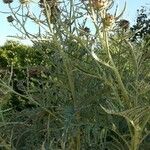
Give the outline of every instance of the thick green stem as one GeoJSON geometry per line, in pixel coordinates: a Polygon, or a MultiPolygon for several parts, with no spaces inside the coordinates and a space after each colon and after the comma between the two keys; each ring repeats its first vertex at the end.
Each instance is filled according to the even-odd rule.
{"type": "MultiPolygon", "coordinates": [[[[67,74],[68,80],[69,85],[72,97],[73,103],[75,110],[78,106],[78,104],[75,96],[75,92],[74,79],[73,75],[72,66],[71,67],[69,59],[67,55],[60,46],[60,53],[63,59],[63,64],[65,68],[67,74]]],[[[77,150],[80,150],[80,139],[81,141],[80,134],[80,128],[78,128],[77,133],[75,145],[77,150]]],[[[77,112],[76,117],[77,122],[81,121],[80,120],[80,114],[81,113],[77,112]]],[[[62,38],[61,40],[63,41],[62,38]]],[[[60,37],[61,39],[61,36],[60,37]]]]}
{"type": "Polygon", "coordinates": [[[129,150],[138,150],[139,149],[139,145],[141,136],[141,129],[139,127],[135,127],[134,129],[134,133],[132,137],[131,144],[131,149],[129,150]]]}
{"type": "MultiPolygon", "coordinates": [[[[70,87],[70,89],[72,94],[74,106],[76,109],[78,106],[75,96],[75,91],[74,82],[73,73],[71,67],[70,67],[68,59],[65,59],[68,61],[64,64],[66,69],[67,74],[70,87]]],[[[80,150],[80,129],[79,127],[77,131],[76,144],[76,150],[80,150]]],[[[77,122],[79,122],[80,118],[80,114],[78,111],[76,115],[77,122]]]]}
{"type": "Polygon", "coordinates": [[[119,86],[121,90],[123,96],[126,102],[126,103],[130,108],[129,96],[128,98],[128,93],[122,81],[121,77],[117,68],[118,67],[116,67],[110,52],[108,40],[107,32],[104,28],[103,34],[104,38],[103,36],[105,43],[104,47],[106,48],[106,49],[109,60],[112,66],[112,70],[113,70],[117,80],[119,86]]]}
{"type": "MultiPolygon", "coordinates": [[[[74,107],[77,108],[78,106],[75,96],[75,91],[74,82],[73,73],[71,67],[70,67],[68,59],[65,60],[68,61],[64,63],[66,70],[67,74],[70,87],[70,88],[72,95],[74,107]]],[[[80,129],[79,127],[77,131],[76,144],[76,150],[80,150],[80,129]]],[[[77,122],[79,122],[80,118],[80,114],[78,111],[76,115],[77,122]]]]}
{"type": "MultiPolygon", "coordinates": [[[[135,86],[137,87],[138,80],[139,76],[139,68],[136,55],[135,53],[132,45],[129,41],[125,40],[125,41],[129,46],[129,48],[131,55],[133,63],[134,70],[135,74],[135,86]]],[[[139,93],[138,94],[138,90],[134,91],[137,93],[135,93],[134,106],[137,106],[139,93]]]]}

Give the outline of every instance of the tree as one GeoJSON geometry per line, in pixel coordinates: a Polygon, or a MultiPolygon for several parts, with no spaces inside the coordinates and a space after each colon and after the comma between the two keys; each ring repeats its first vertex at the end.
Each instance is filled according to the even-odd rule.
{"type": "Polygon", "coordinates": [[[134,32],[136,32],[132,39],[132,41],[136,41],[145,39],[149,37],[150,35],[150,18],[148,10],[147,11],[146,7],[142,7],[142,8],[137,10],[137,15],[136,24],[131,27],[131,31],[134,32]]]}

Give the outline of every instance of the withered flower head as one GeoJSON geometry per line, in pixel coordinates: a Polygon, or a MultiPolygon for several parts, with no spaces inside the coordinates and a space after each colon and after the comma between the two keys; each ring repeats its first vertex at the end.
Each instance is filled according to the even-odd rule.
{"type": "Polygon", "coordinates": [[[128,20],[122,19],[121,21],[120,19],[118,26],[119,24],[119,27],[125,30],[127,30],[129,28],[130,22],[128,20]]]}
{"type": "Polygon", "coordinates": [[[90,32],[90,28],[86,27],[82,30],[84,30],[84,32],[89,33],[90,32]]]}
{"type": "Polygon", "coordinates": [[[57,5],[57,0],[45,0],[46,4],[44,5],[44,0],[40,0],[39,2],[39,6],[42,8],[46,7],[45,6],[46,5],[50,5],[48,6],[52,7],[57,5]]]}
{"type": "Polygon", "coordinates": [[[11,15],[7,17],[7,21],[9,22],[13,22],[14,20],[13,15],[12,17],[11,15]]]}
{"type": "Polygon", "coordinates": [[[50,21],[52,24],[55,24],[60,17],[60,10],[57,6],[54,6],[50,7],[50,8],[46,13],[46,9],[45,8],[42,10],[44,15],[47,16],[45,15],[49,15],[50,21]]]}
{"type": "Polygon", "coordinates": [[[86,35],[86,34],[90,33],[90,28],[86,27],[82,28],[80,28],[80,36],[86,35]]]}
{"type": "Polygon", "coordinates": [[[105,15],[105,18],[103,18],[103,23],[105,27],[110,27],[115,21],[115,17],[112,15],[108,13],[105,15]]]}
{"type": "Polygon", "coordinates": [[[91,3],[93,8],[98,10],[101,9],[108,7],[109,7],[110,3],[110,1],[108,0],[91,0],[91,3]]]}
{"type": "Polygon", "coordinates": [[[13,0],[4,0],[2,1],[6,4],[9,4],[13,2],[13,0]]]}
{"type": "Polygon", "coordinates": [[[19,0],[21,4],[26,4],[30,2],[30,0],[19,0]]]}

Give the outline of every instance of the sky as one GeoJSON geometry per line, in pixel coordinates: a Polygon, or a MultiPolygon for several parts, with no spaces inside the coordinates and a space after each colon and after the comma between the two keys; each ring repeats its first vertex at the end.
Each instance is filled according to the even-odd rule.
{"type": "MultiPolygon", "coordinates": [[[[13,27],[12,26],[12,25],[8,23],[6,17],[10,14],[5,13],[1,13],[1,12],[8,11],[8,8],[6,4],[4,4],[2,0],[0,2],[0,21],[1,19],[0,24],[0,45],[4,44],[4,43],[8,38],[7,36],[11,35],[15,35],[19,32],[13,27]]],[[[126,0],[127,4],[127,7],[125,12],[123,16],[121,17],[128,20],[129,20],[133,25],[136,19],[137,13],[136,14],[137,10],[138,9],[142,6],[146,6],[148,4],[150,7],[150,0],[126,0]]],[[[125,0],[115,0],[115,3],[118,4],[120,12],[123,8],[123,6],[125,2],[125,0]]],[[[27,27],[32,29],[31,30],[35,27],[29,26],[27,27]]],[[[36,7],[35,9],[33,5],[33,9],[36,11],[37,8],[36,7]]],[[[33,0],[37,2],[39,1],[37,0],[33,0]]],[[[23,41],[24,43],[27,41],[23,41]]],[[[18,0],[13,0],[16,1],[18,0]]]]}

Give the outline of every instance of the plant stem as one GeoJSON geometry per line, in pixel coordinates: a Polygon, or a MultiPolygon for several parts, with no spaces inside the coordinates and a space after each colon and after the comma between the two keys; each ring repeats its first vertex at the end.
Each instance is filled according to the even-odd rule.
{"type": "Polygon", "coordinates": [[[141,129],[137,126],[135,126],[134,129],[134,133],[132,137],[131,144],[131,149],[129,150],[138,150],[139,148],[140,139],[141,135],[141,129]]]}
{"type": "MultiPolygon", "coordinates": [[[[65,68],[66,73],[68,78],[68,81],[72,97],[74,109],[77,110],[78,106],[78,104],[75,94],[74,78],[73,72],[72,65],[71,67],[70,61],[67,54],[64,51],[65,47],[63,42],[63,38],[61,33],[60,28],[57,28],[58,37],[60,38],[61,42],[62,46],[63,44],[63,49],[60,44],[59,48],[60,46],[60,55],[61,55],[63,60],[63,64],[65,68]]],[[[76,150],[80,150],[81,145],[80,140],[81,140],[80,133],[80,127],[78,127],[77,131],[77,135],[75,139],[76,142],[75,143],[76,150]]],[[[71,0],[70,5],[70,19],[72,18],[72,14],[74,1],[72,0],[71,0]]],[[[76,115],[76,119],[78,124],[80,121],[80,112],[77,112],[76,115]]],[[[71,33],[71,24],[69,28],[70,30],[68,33],[70,35],[71,33]]],[[[71,20],[70,21],[71,23],[71,20]]]]}
{"type": "Polygon", "coordinates": [[[121,77],[117,68],[115,65],[115,64],[111,55],[109,47],[108,38],[107,32],[104,28],[103,33],[104,38],[103,36],[105,43],[104,47],[106,48],[108,57],[110,62],[112,66],[112,70],[113,70],[117,80],[119,86],[122,92],[122,94],[126,102],[127,106],[131,107],[130,106],[129,97],[128,98],[128,93],[122,81],[121,77]]]}
{"type": "Polygon", "coordinates": [[[137,63],[137,58],[132,45],[129,41],[125,40],[125,41],[129,46],[129,48],[130,50],[133,63],[134,70],[135,74],[135,82],[136,90],[134,102],[134,106],[137,106],[138,102],[138,98],[139,94],[137,89],[138,89],[137,85],[138,83],[139,73],[138,69],[139,71],[138,61],[137,63]]]}

